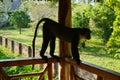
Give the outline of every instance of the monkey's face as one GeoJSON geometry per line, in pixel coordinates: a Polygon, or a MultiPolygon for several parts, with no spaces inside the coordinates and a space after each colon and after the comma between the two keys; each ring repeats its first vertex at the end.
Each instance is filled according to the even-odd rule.
{"type": "Polygon", "coordinates": [[[90,34],[83,34],[85,35],[80,35],[80,39],[87,39],[87,40],[91,39],[91,38],[90,34]]]}
{"type": "Polygon", "coordinates": [[[87,40],[91,39],[91,37],[90,33],[86,33],[85,35],[86,39],[89,39],[87,40]]]}
{"type": "Polygon", "coordinates": [[[91,39],[91,33],[90,29],[85,28],[81,28],[83,29],[82,32],[83,30],[82,34],[82,38],[87,39],[87,40],[91,39]]]}

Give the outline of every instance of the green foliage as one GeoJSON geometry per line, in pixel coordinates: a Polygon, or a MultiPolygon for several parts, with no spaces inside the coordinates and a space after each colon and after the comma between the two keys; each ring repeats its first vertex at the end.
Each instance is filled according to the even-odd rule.
{"type": "Polygon", "coordinates": [[[22,2],[21,6],[20,7],[21,10],[26,11],[27,11],[27,14],[28,12],[32,21],[30,24],[32,27],[33,25],[33,29],[35,27],[37,23],[36,22],[42,18],[44,17],[48,17],[54,20],[57,20],[58,18],[57,19],[58,15],[58,11],[57,0],[51,1],[53,2],[49,1],[44,3],[40,1],[39,0],[36,4],[36,1],[31,0],[27,1],[22,2]]]}
{"type": "MultiPolygon", "coordinates": [[[[32,73],[36,72],[40,72],[40,71],[37,66],[34,70],[32,70],[32,66],[28,65],[26,66],[20,66],[6,67],[5,69],[9,75],[20,74],[24,74],[31,73],[32,71],[32,73]]],[[[36,77],[32,78],[23,78],[22,80],[37,80],[38,78],[39,77],[36,77]]],[[[22,79],[15,79],[17,80],[21,80],[22,79]]]]}
{"type": "Polygon", "coordinates": [[[82,5],[76,4],[74,4],[73,7],[74,7],[73,12],[74,12],[73,15],[73,26],[76,27],[84,27],[88,28],[89,26],[89,21],[90,19],[88,15],[87,14],[87,6],[83,5],[85,8],[82,10],[80,10],[80,9],[82,5]],[[77,7],[76,8],[76,6],[77,6],[77,7]]]}
{"type": "Polygon", "coordinates": [[[108,42],[107,41],[108,53],[109,53],[113,55],[114,55],[114,57],[120,58],[120,5],[117,4],[120,4],[120,1],[118,0],[113,0],[115,1],[111,0],[109,3],[109,6],[114,9],[116,16],[116,18],[113,24],[113,31],[111,36],[108,42]]]}
{"type": "Polygon", "coordinates": [[[102,32],[100,33],[102,38],[105,43],[108,41],[113,29],[112,28],[113,22],[116,16],[115,17],[114,10],[109,7],[104,3],[105,4],[101,3],[103,4],[97,4],[93,9],[93,13],[92,17],[91,17],[94,22],[95,26],[100,29],[101,29],[102,32]]]}
{"type": "Polygon", "coordinates": [[[108,41],[110,36],[113,29],[112,30],[113,20],[114,22],[116,15],[115,17],[115,13],[114,10],[105,3],[98,3],[100,4],[95,4],[93,7],[93,5],[77,4],[73,4],[73,26],[76,27],[86,27],[90,28],[88,27],[92,28],[92,30],[98,29],[97,32],[101,37],[105,43],[108,41]],[[82,6],[82,10],[81,8],[82,6]],[[93,29],[94,28],[96,29],[93,29]]]}
{"type": "Polygon", "coordinates": [[[4,48],[1,46],[0,47],[0,61],[2,59],[15,58],[15,57],[18,58],[19,56],[20,55],[16,55],[9,50],[10,49],[4,48]]]}
{"type": "Polygon", "coordinates": [[[25,11],[17,10],[13,12],[12,12],[10,16],[10,19],[12,23],[14,26],[15,27],[20,27],[18,28],[23,27],[30,27],[28,24],[30,23],[30,19],[29,15],[27,15],[25,11]]]}
{"type": "Polygon", "coordinates": [[[51,2],[51,1],[46,3],[42,3],[38,1],[38,3],[35,3],[35,1],[30,1],[32,0],[25,2],[22,3],[21,8],[23,10],[27,11],[30,15],[31,19],[34,21],[39,20],[44,17],[48,17],[53,19],[56,18],[57,18],[57,14],[56,14],[58,11],[58,7],[55,5],[53,5],[54,3],[55,2],[57,1],[55,0],[54,1],[54,2],[51,2]]]}
{"type": "Polygon", "coordinates": [[[3,3],[0,1],[0,12],[10,12],[11,7],[12,3],[11,1],[7,1],[3,3]]]}

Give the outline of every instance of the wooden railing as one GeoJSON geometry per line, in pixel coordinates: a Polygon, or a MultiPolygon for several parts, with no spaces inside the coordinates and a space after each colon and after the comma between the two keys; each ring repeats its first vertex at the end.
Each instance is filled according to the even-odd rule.
{"type": "MultiPolygon", "coordinates": [[[[49,58],[48,62],[47,62],[44,60],[40,58],[26,58],[22,59],[12,59],[0,60],[0,80],[12,80],[17,78],[21,78],[35,76],[39,76],[39,79],[37,80],[43,80],[43,75],[47,70],[48,72],[48,78],[49,80],[53,80],[52,63],[54,63],[58,62],[57,59],[51,58],[49,58]],[[28,65],[35,64],[45,64],[43,63],[47,63],[47,67],[41,72],[39,73],[26,74],[16,75],[8,75],[3,68],[3,67],[16,66],[28,65]]],[[[115,72],[101,67],[95,65],[84,61],[81,61],[83,62],[79,65],[77,65],[76,62],[71,59],[67,58],[63,59],[65,60],[61,60],[59,61],[64,61],[65,63],[70,64],[71,68],[71,73],[70,80],[83,80],[85,79],[81,78],[76,74],[75,73],[74,67],[77,67],[85,70],[95,74],[97,75],[97,79],[95,80],[105,80],[103,79],[112,80],[120,80],[120,73],[115,72]]]]}
{"type": "Polygon", "coordinates": [[[56,63],[57,61],[57,60],[53,58],[49,58],[49,60],[47,62],[47,67],[42,71],[44,72],[36,73],[28,74],[14,75],[9,75],[4,71],[3,67],[16,66],[28,65],[35,64],[42,64],[46,63],[46,61],[40,58],[25,58],[23,59],[12,59],[0,60],[0,73],[1,77],[0,75],[0,80],[12,80],[17,78],[21,78],[35,76],[39,76],[39,80],[42,80],[43,78],[44,73],[47,71],[48,71],[48,79],[51,80],[52,80],[52,76],[54,76],[50,73],[52,73],[52,63],[56,63]]]}
{"type": "MultiPolygon", "coordinates": [[[[120,73],[114,71],[104,68],[101,67],[87,62],[83,61],[82,62],[80,65],[77,65],[76,62],[68,58],[65,58],[65,62],[71,65],[71,66],[75,66],[90,72],[96,74],[97,76],[97,80],[107,80],[105,79],[110,80],[120,80],[120,73]]],[[[76,73],[75,75],[77,79],[79,76],[78,77],[76,73]]],[[[72,68],[72,70],[73,70],[73,69],[72,68]]]]}

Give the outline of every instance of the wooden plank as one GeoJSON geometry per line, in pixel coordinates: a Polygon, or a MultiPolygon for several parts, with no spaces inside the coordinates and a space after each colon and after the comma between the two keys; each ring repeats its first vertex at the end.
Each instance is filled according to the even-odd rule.
{"type": "Polygon", "coordinates": [[[75,80],[86,80],[76,75],[75,76],[75,80]]]}
{"type": "Polygon", "coordinates": [[[84,80],[84,79],[80,77],[76,74],[75,73],[74,66],[71,66],[71,73],[70,71],[71,75],[70,78],[71,76],[70,80],[84,80]]]}
{"type": "Polygon", "coordinates": [[[20,78],[31,77],[35,76],[39,76],[43,73],[33,73],[31,74],[23,74],[15,75],[11,75],[9,76],[10,80],[20,78]]]}
{"type": "Polygon", "coordinates": [[[120,80],[120,73],[107,69],[93,64],[83,61],[79,64],[81,65],[75,64],[77,63],[73,60],[69,58],[65,58],[65,62],[66,62],[70,64],[78,67],[85,70],[93,73],[98,75],[99,76],[106,78],[104,79],[115,80],[120,80]]]}
{"type": "MultiPolygon", "coordinates": [[[[67,26],[67,27],[71,27],[71,0],[59,0],[59,14],[58,12],[59,19],[59,23],[60,23],[67,26]]],[[[59,48],[60,53],[60,57],[63,58],[66,56],[71,56],[71,51],[70,44],[69,43],[62,40],[60,40],[59,44],[60,48],[59,46],[60,50],[59,48]]],[[[61,76],[60,80],[69,80],[70,76],[70,68],[69,64],[64,63],[64,61],[61,61],[60,66],[61,64],[61,73],[60,73],[61,75],[60,78],[61,76]]]]}
{"type": "Polygon", "coordinates": [[[0,69],[0,74],[2,74],[2,78],[6,80],[10,80],[9,76],[7,74],[1,66],[0,69]]]}
{"type": "Polygon", "coordinates": [[[53,72],[52,67],[52,63],[48,63],[48,80],[54,80],[52,79],[53,77],[53,72]]]}
{"type": "Polygon", "coordinates": [[[0,80],[2,80],[2,74],[0,72],[0,80]]]}
{"type": "Polygon", "coordinates": [[[42,74],[39,78],[38,80],[43,80],[45,72],[48,70],[48,64],[47,66],[44,70],[42,74]]]}
{"type": "MultiPolygon", "coordinates": [[[[38,64],[42,64],[47,63],[46,60],[43,59],[39,57],[40,58],[26,58],[14,59],[10,59],[0,60],[0,67],[4,67],[13,66],[20,66],[25,65],[38,64]]],[[[49,60],[47,60],[51,63],[59,62],[58,61],[58,60],[54,58],[49,58],[49,60]]]]}
{"type": "Polygon", "coordinates": [[[103,77],[97,76],[97,80],[104,80],[103,77]]]}
{"type": "Polygon", "coordinates": [[[74,68],[75,67],[71,66],[70,75],[70,80],[75,80],[75,73],[74,68]]]}

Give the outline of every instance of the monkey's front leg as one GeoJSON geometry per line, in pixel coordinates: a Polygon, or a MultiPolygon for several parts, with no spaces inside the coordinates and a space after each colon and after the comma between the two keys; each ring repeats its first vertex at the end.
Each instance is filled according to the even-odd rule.
{"type": "Polygon", "coordinates": [[[48,61],[48,57],[43,55],[42,52],[43,51],[40,51],[40,55],[42,58],[43,59],[47,62],[48,61]]]}
{"type": "Polygon", "coordinates": [[[80,58],[79,60],[80,56],[79,58],[78,46],[78,42],[79,44],[78,40],[73,40],[71,44],[72,55],[74,60],[78,63],[76,64],[80,64],[81,62],[80,58]]]}

